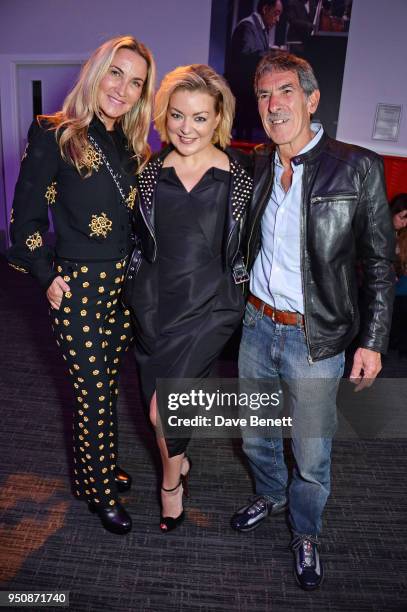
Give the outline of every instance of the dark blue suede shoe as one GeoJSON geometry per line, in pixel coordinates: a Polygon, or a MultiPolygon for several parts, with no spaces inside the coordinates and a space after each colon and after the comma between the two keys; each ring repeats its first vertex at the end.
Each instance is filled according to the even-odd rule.
{"type": "Polygon", "coordinates": [[[291,546],[294,553],[294,574],[298,584],[305,590],[309,591],[318,588],[322,583],[324,575],[323,568],[318,549],[318,543],[317,539],[310,536],[304,535],[294,537],[291,546]]]}
{"type": "Polygon", "coordinates": [[[278,502],[274,502],[262,496],[257,496],[249,503],[241,508],[232,516],[231,523],[231,527],[235,530],[242,532],[246,532],[255,529],[270,515],[278,514],[285,511],[287,507],[287,501],[278,502]]]}

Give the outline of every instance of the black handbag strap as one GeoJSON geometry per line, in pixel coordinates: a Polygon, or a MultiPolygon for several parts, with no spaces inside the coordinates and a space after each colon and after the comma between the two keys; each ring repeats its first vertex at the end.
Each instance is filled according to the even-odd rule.
{"type": "Polygon", "coordinates": [[[92,145],[100,156],[104,164],[112,178],[119,192],[123,202],[127,206],[127,199],[122,185],[120,182],[120,173],[115,172],[108,159],[104,152],[95,139],[92,135],[88,134],[88,138],[92,145]]]}

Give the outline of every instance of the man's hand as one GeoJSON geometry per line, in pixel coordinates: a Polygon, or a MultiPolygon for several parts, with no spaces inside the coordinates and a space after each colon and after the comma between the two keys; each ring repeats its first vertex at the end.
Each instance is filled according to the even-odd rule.
{"type": "Polygon", "coordinates": [[[367,387],[371,386],[377,375],[382,368],[381,361],[381,354],[375,351],[365,348],[358,348],[354,355],[353,366],[349,377],[352,383],[356,385],[355,391],[357,392],[367,387]]]}
{"type": "Polygon", "coordinates": [[[47,290],[46,294],[52,308],[58,310],[60,308],[64,292],[69,292],[71,287],[65,282],[61,276],[57,276],[53,281],[47,290]]]}
{"type": "Polygon", "coordinates": [[[396,231],[405,228],[403,227],[407,227],[407,210],[403,210],[393,216],[393,225],[396,231]]]}

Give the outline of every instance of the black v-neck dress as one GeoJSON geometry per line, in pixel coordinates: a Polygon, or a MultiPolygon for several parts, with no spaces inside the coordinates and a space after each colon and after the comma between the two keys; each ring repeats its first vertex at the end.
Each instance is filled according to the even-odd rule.
{"type": "MultiPolygon", "coordinates": [[[[136,358],[139,366],[142,388],[145,399],[148,403],[156,389],[156,378],[203,378],[208,376],[220,352],[239,324],[243,315],[244,301],[241,288],[234,283],[230,267],[226,268],[223,255],[223,244],[226,239],[226,217],[230,186],[230,172],[211,167],[190,192],[186,190],[172,167],[161,168],[155,194],[154,223],[157,240],[157,259],[153,264],[143,260],[137,278],[137,287],[132,302],[136,325],[136,358]]],[[[169,456],[183,453],[188,441],[183,439],[166,439],[169,456]]]]}

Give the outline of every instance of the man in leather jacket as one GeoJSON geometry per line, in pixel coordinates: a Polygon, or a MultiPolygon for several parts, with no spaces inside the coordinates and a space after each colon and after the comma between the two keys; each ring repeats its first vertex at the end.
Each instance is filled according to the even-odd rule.
{"type": "Polygon", "coordinates": [[[308,591],[317,588],[323,580],[323,570],[318,548],[322,514],[330,491],[331,436],[336,424],[336,394],[344,366],[344,351],[359,332],[358,343],[350,376],[360,389],[371,384],[381,368],[381,353],[386,352],[391,321],[394,278],[393,274],[394,236],[385,190],[382,160],[374,152],[331,139],[324,132],[322,126],[311,125],[311,117],[318,105],[320,94],[311,66],[304,60],[292,55],[265,56],[257,67],[255,82],[259,111],[265,131],[274,144],[257,148],[255,152],[254,190],[247,235],[247,266],[250,271],[250,292],[245,314],[239,360],[239,377],[272,379],[286,383],[288,391],[285,396],[293,420],[292,447],[295,460],[292,480],[287,492],[287,470],[284,460],[282,439],[243,436],[243,444],[256,484],[256,497],[232,516],[232,528],[243,532],[256,528],[269,516],[288,509],[293,538],[295,576],[300,586],[308,591]],[[312,419],[324,425],[319,437],[303,429],[299,435],[295,425],[312,419]],[[356,262],[361,261],[363,272],[363,308],[359,317],[356,262]]]}

